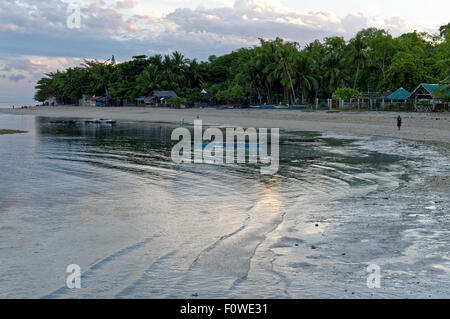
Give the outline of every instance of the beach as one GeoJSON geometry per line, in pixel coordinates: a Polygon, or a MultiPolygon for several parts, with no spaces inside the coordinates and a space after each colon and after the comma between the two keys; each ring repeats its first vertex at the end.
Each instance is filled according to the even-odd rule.
{"type": "Polygon", "coordinates": [[[396,129],[396,113],[340,113],[256,110],[117,108],[38,107],[3,111],[0,115],[0,128],[22,130],[29,133],[0,136],[0,149],[8,150],[2,154],[0,197],[2,216],[0,223],[0,259],[4,261],[0,270],[0,298],[379,298],[441,298],[449,295],[449,195],[448,116],[444,114],[404,114],[404,132],[396,129]],[[198,117],[207,125],[230,126],[281,127],[283,139],[288,133],[315,137],[313,142],[296,141],[280,144],[280,170],[274,176],[262,176],[257,166],[245,164],[215,165],[211,163],[174,163],[171,159],[171,134],[184,118],[184,124],[193,122],[198,117]],[[71,290],[66,287],[67,265],[80,265],[82,290],[71,290]],[[381,269],[381,289],[371,289],[367,287],[368,265],[378,265],[381,269]],[[84,123],[84,119],[109,118],[117,120],[117,125],[95,125],[84,123]],[[50,123],[55,119],[76,119],[77,123],[50,123]],[[304,131],[322,131],[313,134],[304,131]]]}
{"type": "Polygon", "coordinates": [[[411,1],[383,4],[323,1],[303,2],[271,0],[210,1],[207,6],[172,0],[161,4],[151,0],[111,1],[0,1],[0,35],[2,39],[0,62],[0,299],[144,299],[154,314],[160,310],[169,317],[282,317],[282,312],[295,313],[307,303],[298,300],[385,299],[450,299],[450,54],[450,2],[433,6],[411,1]]]}
{"type": "Polygon", "coordinates": [[[290,130],[334,132],[394,138],[424,142],[450,143],[450,113],[408,113],[386,112],[329,112],[325,111],[309,112],[289,110],[214,109],[216,108],[188,109],[149,108],[139,107],[76,107],[58,106],[56,107],[35,107],[24,109],[0,109],[0,114],[32,115],[56,118],[106,118],[116,120],[123,120],[178,123],[183,120],[187,123],[191,123],[198,118],[203,120],[204,124],[263,128],[279,128],[290,130]],[[396,128],[396,119],[400,114],[403,119],[403,125],[400,131],[396,128]]]}

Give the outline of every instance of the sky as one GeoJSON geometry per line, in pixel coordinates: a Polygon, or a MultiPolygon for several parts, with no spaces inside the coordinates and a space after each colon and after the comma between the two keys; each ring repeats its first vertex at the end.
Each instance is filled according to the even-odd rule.
{"type": "Polygon", "coordinates": [[[79,65],[84,58],[105,60],[114,55],[118,62],[127,60],[136,55],[166,54],[178,50],[187,57],[205,60],[208,56],[225,54],[239,48],[255,45],[259,38],[272,39],[278,36],[304,45],[311,41],[329,36],[342,36],[349,40],[361,28],[374,27],[387,29],[395,36],[416,30],[437,33],[440,26],[450,22],[450,1],[440,0],[421,1],[407,0],[339,0],[194,0],[188,1],[174,0],[0,0],[0,103],[31,102],[36,81],[46,73],[79,65]],[[74,19],[78,7],[80,14],[79,19],[74,19]]]}

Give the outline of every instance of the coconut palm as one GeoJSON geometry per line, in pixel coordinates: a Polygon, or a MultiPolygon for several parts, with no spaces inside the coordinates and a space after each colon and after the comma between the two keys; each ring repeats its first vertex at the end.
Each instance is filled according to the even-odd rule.
{"type": "Polygon", "coordinates": [[[366,42],[360,34],[358,34],[355,38],[350,41],[352,48],[351,58],[352,62],[356,64],[357,66],[356,73],[355,75],[353,88],[356,89],[357,81],[360,68],[368,59],[367,47],[367,43],[366,42]]]}
{"type": "Polygon", "coordinates": [[[283,87],[285,99],[289,101],[289,89],[291,89],[293,101],[297,100],[296,99],[292,76],[293,72],[293,65],[295,56],[298,52],[294,43],[283,43],[283,40],[277,38],[274,43],[277,45],[275,54],[278,61],[275,70],[269,76],[273,79],[278,79],[283,87]]]}
{"type": "Polygon", "coordinates": [[[450,23],[446,24],[448,25],[444,25],[439,28],[440,34],[441,37],[445,37],[445,36],[450,30],[450,23]]]}
{"type": "Polygon", "coordinates": [[[260,38],[260,46],[257,50],[255,57],[256,63],[261,66],[262,72],[262,81],[264,85],[266,91],[267,97],[269,103],[274,95],[273,91],[275,88],[278,80],[276,76],[275,69],[277,68],[278,62],[276,56],[277,46],[274,41],[265,41],[260,38]]]}
{"type": "Polygon", "coordinates": [[[200,66],[196,59],[191,60],[193,61],[189,61],[187,62],[186,73],[186,78],[188,87],[192,88],[201,86],[203,82],[203,79],[200,66]]]}
{"type": "Polygon", "coordinates": [[[324,63],[325,69],[324,78],[326,82],[328,88],[333,91],[338,87],[339,87],[342,82],[342,73],[341,68],[343,60],[342,55],[338,52],[330,52],[324,59],[324,63]]]}
{"type": "Polygon", "coordinates": [[[160,89],[160,85],[162,78],[162,74],[156,65],[151,65],[144,69],[144,70],[136,79],[136,86],[139,91],[141,95],[147,95],[154,90],[160,89]]]}
{"type": "Polygon", "coordinates": [[[299,89],[302,95],[302,102],[311,90],[317,91],[318,87],[317,70],[317,64],[307,52],[303,52],[298,54],[295,60],[294,64],[295,74],[294,76],[297,81],[299,89]]]}
{"type": "Polygon", "coordinates": [[[88,69],[88,73],[93,80],[91,83],[92,87],[91,89],[101,95],[109,96],[109,87],[113,79],[114,68],[115,66],[111,64],[109,60],[102,62],[95,60],[86,60],[85,58],[83,66],[88,69]]]}
{"type": "Polygon", "coordinates": [[[448,78],[442,81],[441,82],[438,88],[435,92],[435,97],[437,98],[450,96],[450,77],[448,77],[448,78]]]}

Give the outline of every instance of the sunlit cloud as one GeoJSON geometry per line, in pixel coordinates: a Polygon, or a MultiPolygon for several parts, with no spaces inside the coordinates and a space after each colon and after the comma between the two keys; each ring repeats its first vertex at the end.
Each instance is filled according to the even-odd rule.
{"type": "Polygon", "coordinates": [[[123,1],[118,1],[116,5],[116,8],[119,9],[131,9],[135,7],[135,1],[129,0],[125,0],[123,1]]]}

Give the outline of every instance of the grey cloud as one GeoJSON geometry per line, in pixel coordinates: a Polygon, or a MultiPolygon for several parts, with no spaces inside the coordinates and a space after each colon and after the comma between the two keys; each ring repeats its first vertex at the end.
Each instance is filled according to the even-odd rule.
{"type": "Polygon", "coordinates": [[[203,10],[178,9],[169,15],[165,19],[175,22],[179,29],[194,35],[205,32],[207,33],[216,34],[219,39],[222,36],[231,36],[241,40],[246,40],[248,44],[254,43],[259,38],[269,38],[282,37],[291,40],[302,42],[306,42],[323,37],[327,34],[327,30],[316,28],[311,25],[289,23],[289,21],[299,17],[288,15],[273,15],[265,16],[261,14],[253,15],[251,11],[246,14],[242,14],[242,11],[238,11],[228,8],[219,8],[221,9],[203,10]]]}
{"type": "MultiPolygon", "coordinates": [[[[278,10],[276,6],[261,7],[258,1],[246,0],[238,0],[232,8],[215,8],[211,9],[199,8],[194,10],[190,9],[178,9],[168,15],[164,18],[177,24],[177,29],[194,35],[203,32],[213,33],[218,36],[223,35],[231,36],[252,43],[259,37],[272,39],[278,36],[301,44],[305,44],[316,39],[321,39],[327,36],[343,36],[348,39],[358,31],[371,25],[373,19],[361,13],[350,14],[342,18],[328,12],[293,12],[278,10]]],[[[381,20],[379,18],[378,22],[396,32],[408,30],[404,20],[387,19],[381,20]]]]}
{"type": "Polygon", "coordinates": [[[26,78],[25,77],[25,76],[21,74],[13,74],[8,77],[10,81],[18,82],[26,78]]]}
{"type": "Polygon", "coordinates": [[[0,26],[13,24],[21,27],[24,32],[15,32],[0,28],[0,56],[23,55],[90,58],[106,59],[113,54],[119,59],[125,59],[137,54],[146,53],[149,49],[165,51],[173,47],[174,43],[168,43],[163,36],[147,35],[143,38],[127,36],[127,25],[129,21],[117,11],[110,8],[100,7],[101,2],[89,4],[81,9],[81,29],[70,29],[66,27],[67,11],[67,4],[56,0],[39,1],[25,0],[19,5],[15,0],[0,1],[0,26]],[[157,42],[162,39],[161,43],[157,42]]]}
{"type": "MultiPolygon", "coordinates": [[[[222,54],[238,48],[255,44],[258,38],[272,39],[278,36],[302,44],[331,35],[339,35],[348,37],[361,28],[370,24],[367,16],[355,14],[340,18],[328,12],[298,12],[284,11],[276,1],[237,0],[233,7],[214,8],[178,9],[160,19],[140,15],[126,16],[116,7],[130,7],[133,1],[126,1],[117,2],[115,7],[108,6],[101,1],[87,3],[81,9],[81,29],[68,29],[66,25],[67,11],[67,3],[57,0],[38,1],[28,0],[17,1],[3,0],[0,4],[0,26],[8,26],[0,29],[0,54],[9,55],[64,56],[69,57],[106,59],[113,54],[119,59],[128,59],[135,54],[148,54],[152,52],[166,52],[172,50],[180,50],[187,56],[205,59],[211,54],[222,54]],[[17,31],[11,26],[18,26],[17,31]]],[[[403,21],[385,19],[383,23],[395,29],[403,21]]]]}
{"type": "MultiPolygon", "coordinates": [[[[163,53],[179,50],[187,57],[195,57],[205,60],[210,55],[220,55],[239,48],[256,44],[258,38],[272,39],[278,36],[302,44],[328,36],[337,35],[349,37],[362,28],[374,24],[387,27],[395,34],[409,30],[405,21],[399,18],[370,18],[361,14],[351,14],[342,18],[328,12],[293,12],[282,7],[277,0],[236,0],[233,7],[214,8],[178,9],[161,18],[155,18],[142,15],[132,15],[129,10],[135,1],[125,0],[113,3],[99,0],[81,3],[81,29],[69,29],[66,24],[68,3],[60,0],[1,0],[0,5],[0,70],[7,73],[1,77],[17,83],[17,87],[25,87],[24,74],[30,79],[36,79],[50,67],[31,63],[27,56],[108,59],[113,53],[118,61],[130,59],[133,55],[163,53]]],[[[69,61],[77,65],[76,59],[69,61]]]]}
{"type": "Polygon", "coordinates": [[[343,30],[350,30],[346,32],[348,33],[350,31],[352,34],[364,28],[368,28],[368,19],[365,15],[361,14],[349,14],[341,20],[341,23],[343,30]]]}
{"type": "MultiPolygon", "coordinates": [[[[58,1],[27,1],[23,3],[35,4],[36,8],[30,13],[29,17],[25,6],[14,6],[12,1],[0,2],[0,23],[14,23],[24,28],[25,32],[0,31],[0,55],[27,55],[42,56],[90,58],[106,59],[113,54],[120,60],[127,59],[134,55],[145,54],[152,52],[164,52],[172,50],[181,50],[188,56],[198,54],[205,59],[208,55],[204,51],[212,49],[210,54],[220,54],[228,51],[236,46],[229,45],[229,41],[218,45],[214,42],[209,42],[215,46],[212,48],[204,42],[201,35],[192,35],[181,30],[174,32],[168,32],[162,25],[167,22],[136,16],[132,18],[136,20],[145,20],[149,29],[135,34],[129,34],[124,31],[127,24],[131,22],[113,9],[103,9],[93,4],[82,9],[81,29],[70,29],[66,28],[67,6],[58,1]],[[152,32],[154,28],[162,30],[158,32],[152,32]]],[[[219,40],[221,36],[213,36],[219,40]]]]}
{"type": "Polygon", "coordinates": [[[13,68],[9,62],[6,66],[6,64],[4,65],[0,65],[0,69],[1,71],[5,71],[8,72],[12,70],[13,68]]]}

